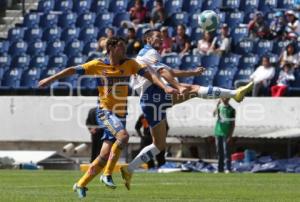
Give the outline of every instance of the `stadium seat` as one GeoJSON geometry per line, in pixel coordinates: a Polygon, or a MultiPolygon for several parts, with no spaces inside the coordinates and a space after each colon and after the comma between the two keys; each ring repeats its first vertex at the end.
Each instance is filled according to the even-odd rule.
{"type": "Polygon", "coordinates": [[[40,18],[40,14],[32,12],[27,14],[26,14],[24,18],[23,25],[25,27],[30,28],[35,27],[39,25],[40,18]]]}
{"type": "Polygon", "coordinates": [[[60,55],[56,55],[49,58],[48,67],[51,68],[65,68],[67,64],[67,56],[64,54],[58,54],[60,55]]]}
{"type": "Polygon", "coordinates": [[[55,88],[63,89],[67,89],[72,90],[77,88],[78,79],[78,75],[74,74],[76,75],[69,76],[71,77],[66,77],[58,81],[62,83],[59,83],[55,88]]]}
{"type": "Polygon", "coordinates": [[[219,27],[221,23],[222,24],[224,24],[226,20],[226,12],[219,12],[216,14],[218,14],[220,21],[220,22],[219,27]]]}
{"type": "Polygon", "coordinates": [[[236,46],[236,52],[240,54],[247,54],[252,53],[254,46],[254,42],[250,39],[245,38],[241,40],[236,46]]]}
{"type": "Polygon", "coordinates": [[[73,7],[73,11],[79,15],[86,12],[89,12],[91,6],[92,0],[77,0],[76,2],[75,0],[73,7]]]}
{"type": "Polygon", "coordinates": [[[271,63],[275,64],[276,66],[279,62],[279,56],[275,54],[269,53],[267,53],[266,56],[268,56],[271,63]]]}
{"type": "Polygon", "coordinates": [[[288,9],[294,9],[295,8],[294,5],[294,0],[281,0],[283,1],[278,1],[278,8],[286,9],[290,10],[288,9]]]}
{"type": "Polygon", "coordinates": [[[108,11],[109,5],[109,0],[94,0],[91,7],[91,11],[97,13],[104,12],[108,11]]]}
{"type": "Polygon", "coordinates": [[[241,1],[241,8],[240,10],[245,12],[245,14],[246,16],[251,13],[252,13],[257,10],[258,10],[259,2],[259,0],[243,0],[245,1],[241,1]]]}
{"type": "Polygon", "coordinates": [[[130,21],[130,17],[129,13],[122,12],[124,13],[119,13],[115,14],[114,18],[113,19],[113,26],[120,27],[123,20],[124,21],[130,21]]]}
{"type": "Polygon", "coordinates": [[[188,12],[186,13],[191,13],[200,12],[202,8],[202,4],[203,0],[187,0],[189,1],[184,1],[182,10],[188,12]]]}
{"type": "MultiPolygon", "coordinates": [[[[0,68],[0,87],[1,85],[1,81],[3,77],[5,69],[4,68],[0,68]]],[[[0,57],[1,57],[1,56],[0,55],[0,57]]]]}
{"type": "Polygon", "coordinates": [[[12,43],[9,49],[9,54],[13,56],[16,56],[21,54],[26,53],[28,46],[28,44],[24,41],[21,39],[16,40],[14,43],[12,43]]]}
{"type": "Polygon", "coordinates": [[[0,53],[4,53],[8,52],[10,44],[9,41],[1,40],[0,41],[0,53]]]}
{"type": "Polygon", "coordinates": [[[205,1],[204,1],[202,6],[202,10],[219,10],[222,6],[222,0],[207,0],[205,1]]]}
{"type": "Polygon", "coordinates": [[[79,39],[85,42],[88,41],[95,39],[97,39],[97,37],[99,30],[98,28],[93,26],[88,26],[90,27],[86,27],[82,29],[81,30],[79,35],[79,39]]]}
{"type": "Polygon", "coordinates": [[[249,79],[251,74],[254,72],[254,68],[253,67],[250,67],[246,68],[238,69],[235,74],[234,79],[234,83],[237,80],[247,80],[249,79]]]}
{"type": "Polygon", "coordinates": [[[29,67],[32,68],[45,69],[47,67],[49,58],[47,55],[42,54],[38,54],[31,58],[30,62],[29,67]]]}
{"type": "Polygon", "coordinates": [[[107,35],[108,28],[110,28],[114,30],[114,33],[116,33],[117,28],[112,26],[110,26],[108,27],[104,29],[105,28],[99,29],[99,30],[97,38],[98,40],[100,37],[104,37],[102,36],[106,37],[107,35]]]}
{"type": "Polygon", "coordinates": [[[0,69],[4,69],[10,66],[11,62],[11,56],[6,53],[0,53],[0,69]]]}
{"type": "Polygon", "coordinates": [[[181,12],[181,9],[183,4],[183,0],[169,0],[165,1],[164,5],[165,11],[168,17],[169,16],[170,16],[175,13],[181,12]]]}
{"type": "Polygon", "coordinates": [[[200,66],[201,62],[201,58],[197,55],[184,55],[181,60],[180,70],[181,69],[185,69],[194,68],[200,66]]]}
{"type": "Polygon", "coordinates": [[[156,1],[148,0],[146,3],[146,8],[150,11],[154,10],[153,9],[156,5],[156,1]]]}
{"type": "Polygon", "coordinates": [[[42,38],[43,40],[49,42],[54,41],[60,39],[61,35],[61,28],[56,26],[52,26],[54,27],[50,27],[44,30],[42,38]]]}
{"type": "Polygon", "coordinates": [[[67,44],[65,48],[64,53],[69,57],[71,57],[79,53],[81,53],[81,52],[83,49],[83,43],[80,41],[76,39],[72,41],[67,44]]]}
{"type": "Polygon", "coordinates": [[[273,41],[267,40],[261,40],[257,42],[254,49],[254,53],[258,55],[258,56],[262,56],[267,54],[268,53],[272,52],[273,48],[273,41]]]}
{"type": "Polygon", "coordinates": [[[189,18],[189,26],[191,26],[193,28],[198,28],[199,26],[199,24],[198,19],[201,13],[202,12],[194,12],[196,13],[192,13],[189,18]]]}
{"type": "Polygon", "coordinates": [[[230,53],[227,54],[222,56],[220,63],[220,65],[219,65],[221,68],[226,67],[237,67],[239,64],[241,57],[241,56],[236,54],[230,53]]]}
{"type": "Polygon", "coordinates": [[[103,13],[99,13],[96,18],[95,22],[95,26],[98,28],[110,26],[112,25],[114,15],[113,13],[105,12],[101,12],[103,13]]]}
{"type": "Polygon", "coordinates": [[[237,69],[232,67],[230,68],[221,68],[219,69],[214,77],[213,81],[213,85],[216,86],[225,88],[230,89],[234,88],[233,87],[233,80],[235,73],[237,69]]]}
{"type": "Polygon", "coordinates": [[[213,81],[213,78],[217,70],[217,67],[208,67],[205,72],[203,72],[200,76],[196,76],[194,79],[193,83],[199,85],[203,86],[207,86],[212,85],[213,81]]]}
{"type": "Polygon", "coordinates": [[[171,25],[175,27],[180,24],[184,24],[184,25],[188,24],[189,18],[187,13],[185,12],[177,12],[179,13],[174,13],[170,18],[170,25],[171,25]]]}
{"type": "Polygon", "coordinates": [[[27,69],[29,65],[30,60],[30,56],[24,53],[23,54],[16,56],[15,55],[12,59],[11,68],[16,68],[27,69]]]}
{"type": "Polygon", "coordinates": [[[271,0],[267,1],[268,0],[264,1],[259,1],[259,7],[258,9],[264,13],[270,12],[277,8],[277,2],[278,4],[277,0],[271,0]]]}
{"type": "Polygon", "coordinates": [[[57,40],[47,43],[46,54],[51,56],[52,55],[56,55],[62,53],[64,49],[65,45],[65,43],[64,42],[59,40],[57,40]]]}
{"type": "Polygon", "coordinates": [[[86,78],[87,77],[81,78],[79,76],[78,83],[78,87],[79,87],[84,90],[87,89],[96,89],[97,87],[97,79],[95,78],[90,78],[92,77],[86,78]]]}
{"type": "Polygon", "coordinates": [[[32,41],[40,40],[42,38],[43,32],[41,28],[37,27],[31,27],[33,28],[26,29],[24,36],[24,40],[29,43],[34,42],[32,41]]]}
{"type": "Polygon", "coordinates": [[[85,55],[89,55],[90,51],[91,52],[97,51],[98,45],[98,41],[94,39],[94,40],[89,41],[85,43],[83,49],[82,53],[85,55]]]}
{"type": "Polygon", "coordinates": [[[53,27],[53,26],[57,25],[58,19],[58,15],[53,13],[45,13],[47,14],[42,15],[40,21],[40,26],[44,28],[53,27]]]}
{"type": "Polygon", "coordinates": [[[20,85],[20,81],[22,73],[22,69],[17,68],[14,68],[7,70],[4,74],[1,84],[1,87],[12,88],[18,88],[20,85]]]}
{"type": "Polygon", "coordinates": [[[225,21],[232,30],[234,27],[238,27],[240,23],[243,23],[244,19],[244,13],[242,12],[228,12],[226,15],[225,21]]]}
{"type": "Polygon", "coordinates": [[[21,82],[20,86],[22,87],[31,88],[37,88],[38,86],[38,82],[40,78],[41,70],[42,69],[35,68],[31,68],[29,69],[24,71],[21,78],[21,82]]]}
{"type": "Polygon", "coordinates": [[[69,27],[65,29],[62,32],[61,36],[61,40],[65,42],[66,43],[68,43],[73,40],[78,38],[79,36],[79,28],[73,27],[69,27]]]}
{"type": "Polygon", "coordinates": [[[58,25],[63,28],[66,28],[75,26],[77,20],[77,16],[78,17],[76,13],[70,12],[66,12],[59,16],[59,18],[58,25]]]}
{"type": "MultiPolygon", "coordinates": [[[[128,28],[120,27],[119,29],[118,27],[117,34],[117,35],[122,37],[125,38],[127,37],[128,32],[128,28]]],[[[138,32],[139,30],[141,28],[138,28],[138,32]]],[[[136,37],[141,38],[139,36],[136,37]]]]}
{"type": "Polygon", "coordinates": [[[38,6],[37,11],[43,13],[48,13],[54,9],[55,1],[56,0],[40,0],[38,6]]]}
{"type": "Polygon", "coordinates": [[[194,82],[194,76],[190,77],[179,77],[178,79],[180,83],[191,84],[195,83],[194,82]]]}
{"type": "MultiPolygon", "coordinates": [[[[42,71],[40,78],[41,79],[51,76],[59,72],[61,69],[59,68],[51,67],[53,68],[49,68],[42,71]]],[[[57,82],[55,82],[50,85],[52,86],[56,86],[57,84],[57,82]]]]}
{"type": "Polygon", "coordinates": [[[206,56],[202,56],[201,59],[201,65],[206,68],[211,67],[218,67],[220,62],[220,56],[218,55],[210,55],[206,56]]]}
{"type": "Polygon", "coordinates": [[[110,12],[117,13],[125,12],[127,7],[128,1],[126,0],[114,0],[116,1],[112,1],[110,2],[108,11],[110,12]]]}
{"type": "Polygon", "coordinates": [[[29,55],[34,56],[34,55],[44,53],[46,49],[46,43],[40,40],[37,40],[29,44],[27,52],[29,55]]]}
{"type": "Polygon", "coordinates": [[[67,64],[68,68],[70,66],[75,66],[80,65],[85,63],[86,59],[87,58],[83,55],[79,53],[76,53],[78,54],[71,56],[73,57],[69,57],[67,64]]]}
{"type": "Polygon", "coordinates": [[[80,15],[77,19],[76,26],[81,28],[92,25],[94,24],[96,16],[95,13],[87,12],[88,13],[84,13],[80,15]]]}
{"type": "Polygon", "coordinates": [[[246,55],[242,56],[241,61],[240,59],[239,69],[242,69],[253,68],[258,65],[259,61],[259,57],[257,55],[251,54],[246,55]]]}
{"type": "Polygon", "coordinates": [[[24,28],[20,27],[13,27],[15,28],[11,28],[8,33],[8,37],[7,38],[10,42],[11,43],[17,40],[23,39],[24,35],[24,28]]]}
{"type": "Polygon", "coordinates": [[[150,26],[146,26],[148,25],[140,27],[139,27],[136,32],[136,37],[140,39],[142,39],[143,35],[145,32],[146,31],[150,29],[150,26]]]}
{"type": "Polygon", "coordinates": [[[191,33],[191,37],[190,37],[192,41],[193,41],[196,46],[198,42],[203,36],[205,34],[203,33],[203,29],[199,27],[195,28],[193,28],[191,33]]]}
{"type": "Polygon", "coordinates": [[[278,55],[280,55],[288,44],[291,42],[287,40],[285,41],[276,41],[278,42],[274,43],[273,50],[272,52],[278,55]]]}
{"type": "Polygon", "coordinates": [[[227,9],[238,10],[240,7],[240,0],[224,0],[223,3],[223,7],[227,9]]]}
{"type": "Polygon", "coordinates": [[[297,68],[294,72],[295,79],[291,84],[291,88],[290,86],[289,90],[298,91],[299,93],[300,89],[300,72],[297,68]]]}
{"type": "Polygon", "coordinates": [[[180,56],[179,58],[178,54],[169,54],[171,55],[166,55],[162,57],[162,63],[163,63],[171,67],[171,68],[178,69],[181,63],[180,56]]]}
{"type": "Polygon", "coordinates": [[[55,9],[56,11],[67,12],[72,10],[73,6],[73,0],[58,0],[60,1],[56,1],[55,5],[55,9]]]}
{"type": "Polygon", "coordinates": [[[249,33],[248,32],[248,28],[245,26],[241,26],[237,27],[236,26],[233,30],[232,28],[232,37],[233,43],[236,45],[237,44],[243,39],[247,37],[249,33]]]}

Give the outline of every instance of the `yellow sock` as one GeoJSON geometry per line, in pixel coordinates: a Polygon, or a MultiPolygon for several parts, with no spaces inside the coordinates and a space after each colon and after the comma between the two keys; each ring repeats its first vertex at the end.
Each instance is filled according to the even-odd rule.
{"type": "Polygon", "coordinates": [[[77,183],[77,186],[82,187],[86,187],[87,184],[97,175],[101,172],[104,166],[100,165],[100,162],[98,158],[96,158],[91,164],[89,168],[86,172],[80,179],[77,183]]]}
{"type": "Polygon", "coordinates": [[[108,175],[112,175],[113,170],[117,162],[118,161],[122,150],[116,142],[115,142],[112,147],[111,150],[109,158],[109,160],[108,160],[103,174],[107,176],[108,175]]]}

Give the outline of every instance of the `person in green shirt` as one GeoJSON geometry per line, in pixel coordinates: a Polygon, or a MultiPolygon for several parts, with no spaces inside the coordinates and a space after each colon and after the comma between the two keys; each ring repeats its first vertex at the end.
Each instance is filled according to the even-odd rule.
{"type": "Polygon", "coordinates": [[[214,132],[216,143],[216,150],[218,158],[218,172],[224,172],[224,162],[225,160],[226,168],[225,172],[227,173],[231,171],[231,161],[230,154],[228,146],[230,146],[227,144],[231,141],[235,126],[235,109],[229,104],[230,98],[221,98],[218,103],[216,108],[214,112],[214,116],[217,116],[217,120],[214,132]]]}

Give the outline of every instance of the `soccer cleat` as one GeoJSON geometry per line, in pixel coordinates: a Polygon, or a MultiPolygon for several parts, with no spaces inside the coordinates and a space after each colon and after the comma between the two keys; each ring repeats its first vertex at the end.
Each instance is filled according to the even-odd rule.
{"type": "Polygon", "coordinates": [[[132,174],[133,173],[129,172],[127,164],[126,166],[121,166],[120,171],[121,169],[121,174],[124,181],[124,183],[127,189],[130,190],[130,186],[132,175],[132,174]]]}
{"type": "Polygon", "coordinates": [[[85,187],[81,187],[77,186],[76,182],[73,187],[73,191],[76,192],[77,192],[79,198],[83,198],[86,197],[86,191],[87,191],[89,190],[85,187]]]}
{"type": "Polygon", "coordinates": [[[246,94],[250,92],[252,90],[254,83],[252,82],[248,83],[247,85],[240,87],[236,90],[237,92],[235,96],[233,98],[235,101],[239,103],[239,102],[243,101],[244,98],[246,94]]]}
{"type": "Polygon", "coordinates": [[[116,185],[114,183],[111,175],[106,175],[108,176],[104,175],[101,175],[100,180],[100,181],[106,185],[108,187],[112,189],[115,189],[116,187],[116,185]]]}

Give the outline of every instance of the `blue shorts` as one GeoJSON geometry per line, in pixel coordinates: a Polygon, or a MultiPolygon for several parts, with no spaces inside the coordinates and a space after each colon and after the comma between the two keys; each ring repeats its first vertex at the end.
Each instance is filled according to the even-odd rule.
{"type": "Polygon", "coordinates": [[[119,116],[108,110],[97,108],[96,115],[96,119],[100,127],[104,128],[104,132],[103,135],[102,140],[107,140],[113,142],[117,139],[115,137],[118,132],[122,130],[125,130],[126,124],[126,116],[122,117],[119,116]]]}
{"type": "Polygon", "coordinates": [[[149,123],[152,128],[154,127],[163,120],[166,119],[166,109],[172,106],[172,99],[171,95],[165,93],[162,89],[155,85],[150,85],[146,90],[140,100],[141,107],[145,117],[149,123]]]}

